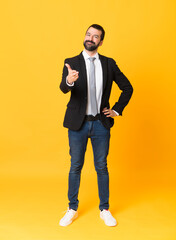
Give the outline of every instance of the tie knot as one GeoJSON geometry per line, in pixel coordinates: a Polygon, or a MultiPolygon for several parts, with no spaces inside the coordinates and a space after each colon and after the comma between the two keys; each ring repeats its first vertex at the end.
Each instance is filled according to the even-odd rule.
{"type": "Polygon", "coordinates": [[[96,58],[94,57],[89,57],[89,59],[92,63],[96,58]]]}

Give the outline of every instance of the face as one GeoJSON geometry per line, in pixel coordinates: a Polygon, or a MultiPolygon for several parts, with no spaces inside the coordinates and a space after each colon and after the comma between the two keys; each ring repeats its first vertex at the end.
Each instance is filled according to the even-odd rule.
{"type": "Polygon", "coordinates": [[[97,49],[98,47],[102,45],[103,41],[101,41],[101,34],[102,34],[101,30],[98,30],[92,27],[91,27],[87,30],[84,41],[84,45],[85,49],[89,51],[93,51],[97,49]]]}

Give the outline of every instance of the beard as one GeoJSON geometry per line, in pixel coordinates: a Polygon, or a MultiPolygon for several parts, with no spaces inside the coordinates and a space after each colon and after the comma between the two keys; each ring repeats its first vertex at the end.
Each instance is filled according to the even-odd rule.
{"type": "Polygon", "coordinates": [[[85,49],[89,51],[93,51],[97,49],[100,43],[97,44],[97,45],[92,41],[86,40],[86,42],[85,40],[83,44],[85,48],[85,49]],[[88,44],[88,43],[92,43],[93,44],[88,44]]]}

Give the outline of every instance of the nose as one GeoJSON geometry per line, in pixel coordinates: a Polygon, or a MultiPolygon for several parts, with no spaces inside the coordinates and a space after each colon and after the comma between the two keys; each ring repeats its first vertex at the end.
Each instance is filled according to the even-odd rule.
{"type": "Polygon", "coordinates": [[[93,36],[89,36],[87,40],[92,41],[93,41],[93,36]]]}

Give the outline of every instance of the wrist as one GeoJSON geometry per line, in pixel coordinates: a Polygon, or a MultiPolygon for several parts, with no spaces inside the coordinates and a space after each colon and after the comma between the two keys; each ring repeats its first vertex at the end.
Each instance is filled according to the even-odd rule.
{"type": "Polygon", "coordinates": [[[67,82],[70,84],[73,84],[73,82],[69,80],[68,76],[67,78],[67,82]]]}
{"type": "Polygon", "coordinates": [[[74,82],[69,82],[68,77],[66,77],[66,82],[68,86],[73,86],[74,84],[74,82]]]}
{"type": "Polygon", "coordinates": [[[68,82],[67,80],[68,84],[72,85],[74,83],[68,80],[68,82]]]}

